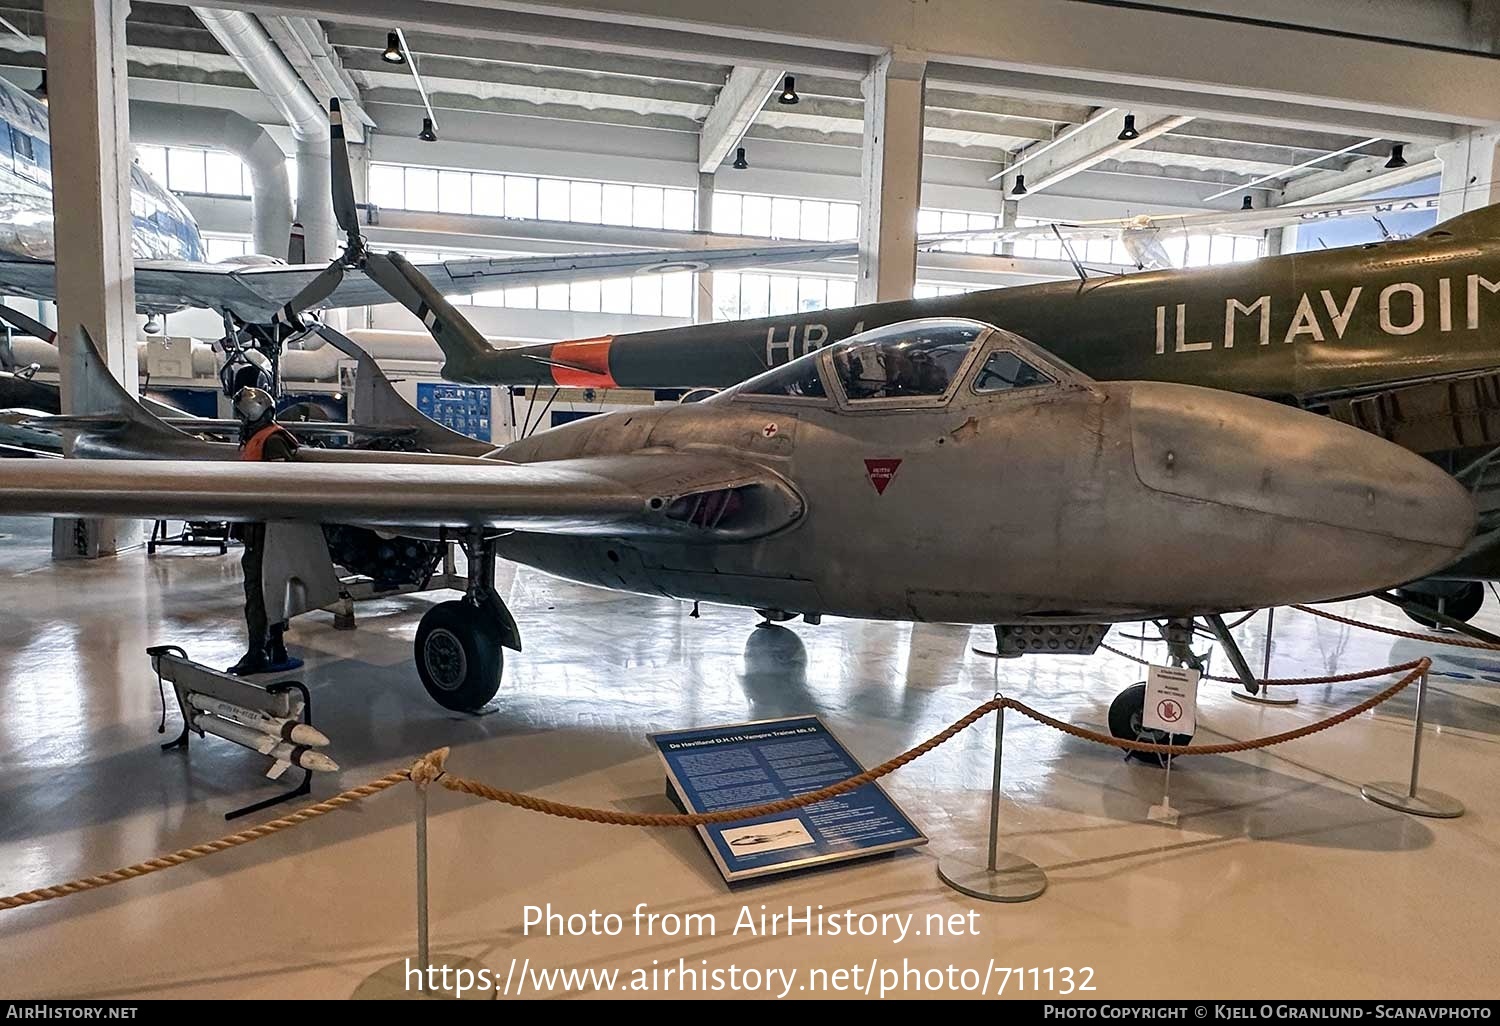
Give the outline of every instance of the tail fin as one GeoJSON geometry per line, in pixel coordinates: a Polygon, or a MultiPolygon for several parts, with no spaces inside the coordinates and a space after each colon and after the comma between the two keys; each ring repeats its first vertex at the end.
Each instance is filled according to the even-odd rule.
{"type": "Polygon", "coordinates": [[[87,458],[221,459],[228,446],[201,441],[168,425],[152,414],[112,375],[86,328],[80,324],[75,331],[59,331],[57,338],[60,363],[66,364],[71,393],[78,400],[66,421],[57,424],[71,436],[70,455],[87,458]]]}
{"type": "Polygon", "coordinates": [[[426,451],[465,455],[483,455],[493,450],[495,446],[456,432],[432,420],[414,408],[400,395],[373,358],[362,348],[340,332],[324,324],[315,330],[333,346],[356,361],[357,367],[351,420],[365,426],[411,428],[411,433],[404,436],[426,451]]]}

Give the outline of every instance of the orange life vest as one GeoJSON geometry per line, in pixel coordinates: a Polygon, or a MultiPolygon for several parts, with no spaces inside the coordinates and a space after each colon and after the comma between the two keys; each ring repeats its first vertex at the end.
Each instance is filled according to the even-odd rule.
{"type": "Polygon", "coordinates": [[[270,438],[278,434],[285,436],[291,448],[295,449],[297,445],[295,438],[290,432],[275,423],[271,423],[256,432],[240,448],[240,459],[247,461],[262,461],[264,457],[264,449],[270,438]]]}

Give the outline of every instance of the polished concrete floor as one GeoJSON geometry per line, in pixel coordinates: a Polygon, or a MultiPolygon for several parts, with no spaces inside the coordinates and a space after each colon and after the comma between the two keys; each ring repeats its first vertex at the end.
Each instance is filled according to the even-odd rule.
{"type": "MultiPolygon", "coordinates": [[[[1005,731],[1003,844],[1046,868],[1051,889],[1029,905],[986,905],[945,889],[935,871],[943,853],[983,839],[994,741],[987,723],[889,778],[889,791],[932,838],[929,847],[866,863],[728,889],[694,833],[601,826],[544,817],[435,790],[431,869],[433,949],[469,956],[488,968],[651,968],[654,964],[801,970],[817,967],[936,968],[1091,968],[1092,997],[1497,997],[1500,930],[1500,656],[1387,637],[1281,610],[1271,657],[1275,676],[1345,671],[1435,655],[1422,780],[1468,805],[1460,820],[1419,820],[1361,800],[1361,781],[1405,778],[1410,752],[1410,694],[1331,732],[1256,754],[1181,760],[1170,776],[1177,828],[1146,821],[1163,788],[1163,772],[1012,715],[1005,731]],[[979,937],[767,937],[729,934],[740,910],[810,905],[866,913],[975,913],[979,937]],[[525,936],[522,907],[549,903],[558,911],[626,914],[627,931],[618,937],[525,936]],[[633,936],[628,914],[642,901],[654,912],[714,913],[717,937],[633,936]]],[[[409,661],[411,639],[428,596],[363,606],[357,631],[337,632],[323,613],[298,621],[291,640],[305,656],[317,714],[344,772],[317,782],[316,796],[375,777],[435,746],[452,745],[452,770],[502,786],[607,808],[666,811],[661,770],[645,735],[665,729],[816,712],[870,765],[906,748],[978,705],[995,689],[997,665],[970,652],[991,640],[983,629],[839,621],[757,630],[753,612],[684,604],[584,589],[523,569],[501,575],[527,650],[509,656],[505,686],[487,716],[449,714],[426,699],[409,661]]],[[[227,832],[221,813],[268,793],[263,758],[211,738],[184,755],[158,752],[158,691],[143,649],[170,641],[206,663],[225,665],[239,654],[237,556],[181,552],[52,565],[43,523],[0,518],[0,894],[107,870],[227,832]]],[[[413,796],[405,787],[270,839],[122,886],[0,914],[0,995],[19,996],[349,996],[375,970],[413,951],[413,796]]],[[[1134,665],[1106,655],[1000,663],[1000,687],[1065,720],[1099,727],[1115,692],[1139,679],[1134,665]]],[[[1260,736],[1323,717],[1380,688],[1367,683],[1304,688],[1294,709],[1257,708],[1232,700],[1225,685],[1204,685],[1199,741],[1260,736]]],[[[1236,632],[1257,669],[1265,643],[1263,616],[1236,632]]],[[[1400,615],[1369,601],[1346,607],[1365,619],[1410,627],[1400,615]]],[[[1479,622],[1500,628],[1493,600],[1479,622]]]]}

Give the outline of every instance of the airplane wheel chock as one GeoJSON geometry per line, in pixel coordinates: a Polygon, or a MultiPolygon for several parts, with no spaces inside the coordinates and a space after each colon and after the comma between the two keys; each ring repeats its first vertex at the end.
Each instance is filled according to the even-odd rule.
{"type": "Polygon", "coordinates": [[[440,705],[455,711],[478,712],[498,693],[503,667],[502,626],[482,608],[466,600],[452,600],[435,605],[422,617],[415,637],[414,656],[420,678],[429,695],[440,705]]]}
{"type": "MultiPolygon", "coordinates": [[[[1187,745],[1192,741],[1192,735],[1172,734],[1169,739],[1166,732],[1142,728],[1146,684],[1142,682],[1125,689],[1116,696],[1109,709],[1108,723],[1112,736],[1123,740],[1162,744],[1187,745]]],[[[1166,757],[1157,753],[1129,752],[1126,757],[1134,757],[1149,764],[1165,767],[1166,757]]]]}

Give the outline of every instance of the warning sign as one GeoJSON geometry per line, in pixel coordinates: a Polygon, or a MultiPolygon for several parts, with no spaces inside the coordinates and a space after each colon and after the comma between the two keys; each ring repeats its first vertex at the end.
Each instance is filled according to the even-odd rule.
{"type": "Polygon", "coordinates": [[[868,478],[879,495],[883,495],[896,473],[903,460],[888,457],[887,459],[864,459],[868,478]]]}
{"type": "Polygon", "coordinates": [[[1193,735],[1196,728],[1196,699],[1200,675],[1198,671],[1186,668],[1153,666],[1149,668],[1142,719],[1144,728],[1182,735],[1193,735]]]}

